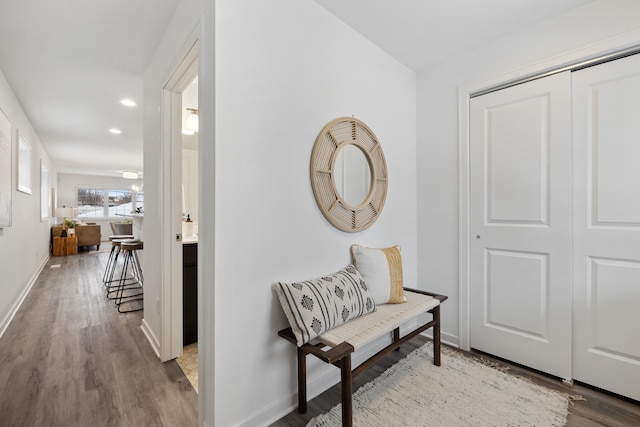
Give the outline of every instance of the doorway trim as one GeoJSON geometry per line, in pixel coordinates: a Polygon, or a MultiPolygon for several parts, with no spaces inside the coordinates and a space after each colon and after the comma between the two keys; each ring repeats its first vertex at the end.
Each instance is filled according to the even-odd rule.
{"type": "Polygon", "coordinates": [[[181,237],[182,217],[181,206],[182,156],[181,152],[182,144],[181,128],[182,116],[182,93],[187,86],[198,74],[199,46],[196,29],[185,45],[185,53],[162,89],[162,144],[163,157],[162,192],[162,258],[161,321],[160,361],[168,361],[181,355],[183,346],[182,291],[182,248],[181,237]],[[180,238],[175,237],[179,234],[180,238]]]}
{"type": "Polygon", "coordinates": [[[458,288],[459,292],[458,321],[459,326],[458,347],[464,350],[470,350],[470,284],[469,269],[470,255],[469,250],[471,237],[469,233],[470,207],[469,196],[470,180],[470,131],[469,127],[470,113],[470,99],[474,96],[544,76],[555,71],[589,61],[595,63],[602,61],[617,54],[640,47],[640,30],[634,30],[624,34],[532,64],[519,68],[507,73],[484,80],[464,84],[458,88],[458,196],[459,210],[458,233],[458,257],[459,261],[458,274],[458,288]]]}

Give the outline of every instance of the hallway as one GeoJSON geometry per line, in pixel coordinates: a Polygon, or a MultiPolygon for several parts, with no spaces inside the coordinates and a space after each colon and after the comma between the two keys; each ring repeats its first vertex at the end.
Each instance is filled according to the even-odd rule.
{"type": "Polygon", "coordinates": [[[107,300],[101,279],[109,252],[91,251],[65,257],[51,257],[7,330],[0,340],[0,418],[2,426],[114,426],[150,425],[157,426],[195,426],[197,422],[198,395],[175,361],[160,363],[139,327],[143,312],[119,314],[111,301],[107,300]]]}

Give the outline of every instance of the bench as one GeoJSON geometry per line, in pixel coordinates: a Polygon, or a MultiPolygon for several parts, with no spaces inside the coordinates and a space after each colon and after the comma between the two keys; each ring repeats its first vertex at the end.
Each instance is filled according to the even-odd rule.
{"type": "Polygon", "coordinates": [[[404,295],[407,301],[399,304],[381,304],[376,307],[376,311],[356,318],[324,332],[313,339],[300,346],[291,327],[279,331],[278,335],[296,345],[297,349],[298,399],[298,411],[305,414],[307,410],[306,369],[306,356],[310,354],[327,363],[337,366],[341,371],[342,426],[352,426],[352,380],[390,352],[396,350],[403,344],[430,328],[433,328],[434,365],[440,366],[440,304],[449,297],[446,296],[404,287],[404,295]],[[352,370],[352,353],[386,335],[391,335],[392,342],[352,370]],[[418,326],[400,337],[400,326],[414,319],[418,320],[418,326]],[[422,324],[418,316],[427,313],[431,314],[431,319],[422,324]]]}

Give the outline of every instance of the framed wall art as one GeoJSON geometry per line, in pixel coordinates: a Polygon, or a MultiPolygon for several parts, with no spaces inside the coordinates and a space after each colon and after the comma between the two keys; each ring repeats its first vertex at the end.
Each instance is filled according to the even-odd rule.
{"type": "Polygon", "coordinates": [[[0,228],[11,226],[12,214],[12,126],[5,114],[0,109],[0,228]]]}
{"type": "Polygon", "coordinates": [[[52,187],[51,190],[50,200],[49,209],[49,215],[51,219],[55,213],[55,209],[57,205],[57,191],[55,187],[52,187]]]}
{"type": "Polygon", "coordinates": [[[42,160],[40,160],[40,174],[41,180],[40,184],[41,206],[41,221],[46,221],[51,217],[50,206],[51,206],[50,199],[51,194],[49,190],[49,175],[48,168],[42,160]]]}
{"type": "Polygon", "coordinates": [[[17,190],[30,195],[32,194],[32,147],[25,139],[21,132],[18,132],[18,148],[17,173],[18,179],[17,190]]]}

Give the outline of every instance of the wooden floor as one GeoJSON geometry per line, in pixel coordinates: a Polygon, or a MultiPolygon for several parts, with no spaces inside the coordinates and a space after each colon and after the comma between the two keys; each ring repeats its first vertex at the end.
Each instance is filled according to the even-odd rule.
{"type": "MultiPolygon", "coordinates": [[[[510,368],[506,371],[512,374],[529,378],[536,383],[561,392],[584,397],[587,401],[577,401],[570,403],[566,427],[593,427],[598,426],[621,427],[640,427],[640,403],[619,398],[583,385],[575,385],[571,388],[566,387],[561,384],[560,380],[537,372],[496,359],[484,354],[472,353],[464,353],[471,357],[477,358],[481,357],[492,362],[510,368]]],[[[306,414],[299,414],[295,410],[270,426],[272,427],[296,427],[303,426],[314,417],[326,412],[340,402],[340,385],[338,384],[312,400],[308,404],[308,410],[306,414]]],[[[420,336],[402,346],[399,352],[393,352],[384,359],[354,379],[353,386],[354,391],[359,387],[375,378],[400,359],[406,356],[410,352],[429,340],[420,336]]]]}
{"type": "MultiPolygon", "coordinates": [[[[101,279],[108,253],[91,251],[72,256],[51,258],[28,296],[0,341],[0,426],[159,426],[184,427],[197,425],[197,394],[175,361],[160,363],[140,329],[141,313],[118,314],[113,305],[105,297],[101,279]],[[49,268],[58,263],[60,268],[49,268]]],[[[561,385],[558,380],[517,366],[507,364],[511,373],[531,378],[535,383],[587,398],[570,404],[567,426],[574,427],[606,426],[619,427],[640,426],[640,405],[581,385],[569,389],[561,385]]],[[[340,401],[340,390],[338,384],[310,402],[308,413],[300,416],[296,410],[271,426],[303,426],[313,417],[328,410],[340,401]]],[[[400,358],[426,341],[419,336],[354,380],[354,389],[376,377],[400,358]]]]}
{"type": "Polygon", "coordinates": [[[101,279],[108,253],[91,251],[72,256],[51,258],[5,333],[0,340],[0,426],[197,426],[197,394],[175,361],[161,363],[140,329],[142,312],[119,314],[111,301],[106,299],[101,279]],[[58,263],[60,268],[49,268],[58,263]]]}

